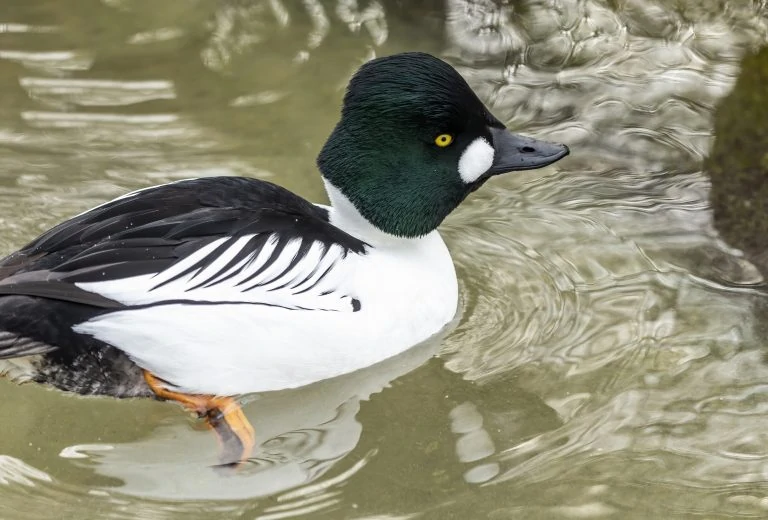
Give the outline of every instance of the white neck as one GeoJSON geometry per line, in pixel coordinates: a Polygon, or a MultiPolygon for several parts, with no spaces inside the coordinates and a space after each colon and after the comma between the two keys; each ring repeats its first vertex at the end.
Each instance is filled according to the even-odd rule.
{"type": "Polygon", "coordinates": [[[332,207],[329,213],[329,221],[335,226],[349,234],[375,247],[401,247],[405,245],[420,242],[423,237],[415,238],[408,238],[400,237],[384,232],[373,225],[361,214],[350,200],[337,188],[327,180],[323,179],[328,196],[332,207]]]}

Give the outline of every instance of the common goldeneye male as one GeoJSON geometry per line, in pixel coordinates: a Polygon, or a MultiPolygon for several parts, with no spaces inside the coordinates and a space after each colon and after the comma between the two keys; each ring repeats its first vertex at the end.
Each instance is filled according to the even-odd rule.
{"type": "Polygon", "coordinates": [[[361,67],[348,84],[340,120],[316,160],[330,200],[330,207],[316,205],[281,187],[262,180],[234,177],[199,178],[143,189],[115,199],[60,224],[0,262],[0,368],[18,380],[34,380],[79,393],[127,397],[151,395],[180,402],[236,436],[246,458],[254,444],[253,431],[232,395],[298,387],[367,367],[399,353],[435,334],[451,320],[457,310],[458,288],[452,259],[436,228],[471,193],[496,174],[544,167],[569,154],[568,147],[511,134],[487,109],[452,66],[426,53],[405,53],[372,60],[361,67]]]}

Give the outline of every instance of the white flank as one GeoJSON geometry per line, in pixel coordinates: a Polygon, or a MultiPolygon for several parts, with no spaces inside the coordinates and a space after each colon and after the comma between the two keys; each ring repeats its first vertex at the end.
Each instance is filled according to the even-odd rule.
{"type": "MultiPolygon", "coordinates": [[[[371,245],[365,255],[350,253],[345,256],[337,245],[322,257],[320,244],[314,244],[307,255],[278,281],[242,293],[242,287],[266,280],[286,269],[299,245],[288,244],[273,266],[248,283],[237,287],[237,281],[258,269],[275,245],[273,240],[234,277],[207,287],[192,289],[211,275],[226,276],[221,270],[227,261],[217,261],[199,273],[192,273],[153,290],[148,290],[184,269],[178,266],[158,275],[79,285],[83,288],[129,304],[152,303],[156,305],[104,314],[74,327],[75,331],[93,336],[124,351],[141,366],[185,392],[227,395],[294,388],[364,368],[400,353],[440,331],[453,317],[457,308],[458,290],[454,268],[447,248],[436,231],[417,239],[400,239],[374,229],[337,189],[332,195],[331,223],[371,245]],[[291,289],[279,287],[314,272],[314,277],[291,289]],[[297,294],[310,285],[332,264],[332,268],[313,289],[297,294]],[[161,303],[177,299],[198,300],[190,303],[161,303]],[[273,305],[255,305],[224,302],[269,303],[273,305]],[[354,297],[360,303],[357,312],[351,303],[354,297]]],[[[189,266],[217,247],[218,241],[197,252],[182,263],[189,266]]],[[[230,260],[247,241],[244,236],[221,255],[230,260]]]]}
{"type": "Polygon", "coordinates": [[[459,161],[458,168],[461,177],[464,182],[468,184],[474,182],[480,177],[492,166],[494,158],[495,152],[493,148],[485,138],[476,138],[473,142],[468,145],[462,154],[459,161]]]}

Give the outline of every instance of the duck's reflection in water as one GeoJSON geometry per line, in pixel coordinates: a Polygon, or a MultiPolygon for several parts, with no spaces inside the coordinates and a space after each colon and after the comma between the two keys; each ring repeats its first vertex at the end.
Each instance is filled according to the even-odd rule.
{"type": "MultiPolygon", "coordinates": [[[[222,463],[237,462],[237,458],[222,460],[222,454],[239,453],[239,446],[219,445],[203,421],[183,422],[171,414],[147,437],[126,443],[68,446],[61,454],[75,465],[121,482],[118,486],[103,487],[103,491],[160,500],[240,500],[276,495],[291,489],[290,498],[325,495],[360,471],[373,459],[386,458],[387,478],[424,483],[432,478],[432,460],[444,470],[455,465],[454,475],[463,475],[462,482],[456,481],[450,487],[483,482],[495,477],[499,470],[493,455],[530,435],[521,416],[529,415],[531,405],[540,418],[542,413],[551,415],[551,428],[559,423],[555,413],[537,398],[527,394],[521,400],[493,399],[493,385],[480,387],[445,369],[439,359],[428,360],[436,355],[441,345],[442,334],[386,362],[351,374],[298,389],[247,396],[242,399],[243,410],[256,431],[256,443],[251,457],[236,467],[221,471],[222,463]],[[406,440],[414,429],[424,431],[431,439],[430,446],[414,445],[406,440]],[[358,418],[362,402],[369,400],[362,415],[358,418]],[[407,425],[402,423],[402,417],[408,417],[407,425]]],[[[366,479],[384,478],[377,470],[366,479]]]]}
{"type": "Polygon", "coordinates": [[[70,447],[65,452],[89,456],[72,462],[93,467],[98,474],[117,478],[123,482],[119,492],[161,499],[242,499],[268,495],[314,481],[355,448],[361,436],[362,426],[356,419],[361,401],[380,391],[394,379],[418,367],[435,355],[440,345],[440,337],[436,337],[394,358],[360,371],[298,389],[245,396],[241,401],[243,410],[256,432],[256,444],[250,457],[244,462],[224,472],[238,478],[221,478],[222,471],[211,470],[237,462],[241,447],[235,439],[218,436],[220,447],[203,421],[193,423],[175,422],[158,426],[151,436],[129,443],[105,446],[70,447]]]}

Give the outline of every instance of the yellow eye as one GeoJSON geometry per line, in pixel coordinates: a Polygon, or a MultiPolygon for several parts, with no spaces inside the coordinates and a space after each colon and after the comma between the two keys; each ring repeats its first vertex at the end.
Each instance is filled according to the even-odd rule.
{"type": "Polygon", "coordinates": [[[437,146],[442,148],[450,145],[453,141],[453,136],[449,134],[441,134],[436,137],[434,142],[437,146]]]}

